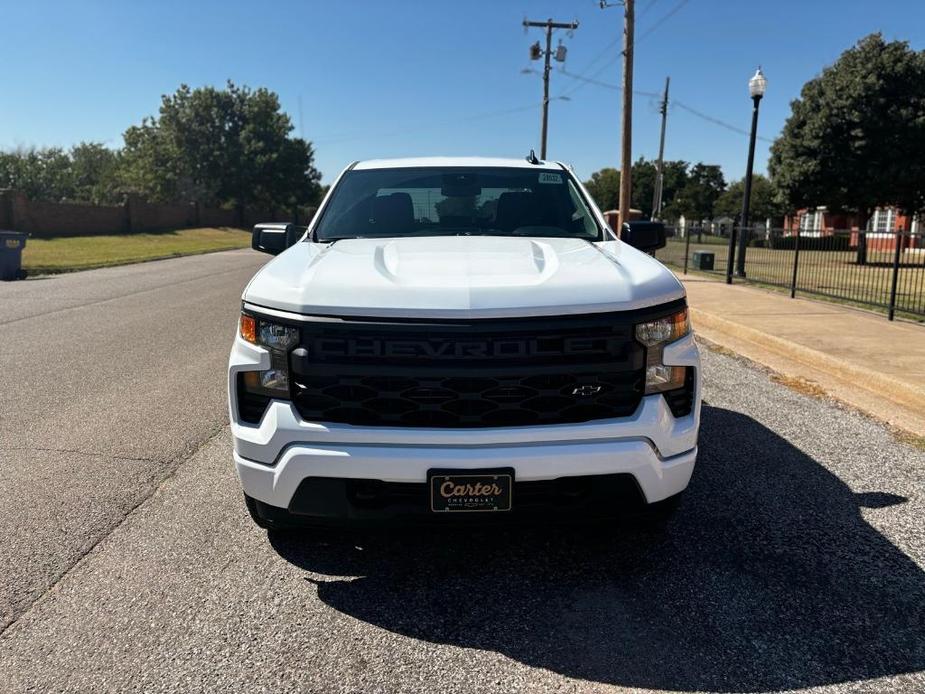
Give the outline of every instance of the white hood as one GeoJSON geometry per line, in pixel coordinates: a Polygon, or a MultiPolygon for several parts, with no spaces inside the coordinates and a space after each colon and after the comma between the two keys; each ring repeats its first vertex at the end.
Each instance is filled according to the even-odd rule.
{"type": "Polygon", "coordinates": [[[653,258],[617,241],[592,244],[578,239],[456,236],[436,237],[344,240],[331,244],[299,242],[263,267],[245,290],[244,301],[254,305],[298,313],[347,316],[442,317],[477,318],[573,314],[636,309],[668,302],[685,296],[683,288],[673,274],[653,258]]]}

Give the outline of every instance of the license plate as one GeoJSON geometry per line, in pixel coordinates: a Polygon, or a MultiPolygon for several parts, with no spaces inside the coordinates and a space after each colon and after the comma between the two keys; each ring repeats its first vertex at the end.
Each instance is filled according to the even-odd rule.
{"type": "Polygon", "coordinates": [[[434,469],[428,471],[428,485],[430,496],[431,511],[439,513],[452,512],[478,512],[511,511],[514,472],[512,468],[486,470],[456,470],[434,469]]]}

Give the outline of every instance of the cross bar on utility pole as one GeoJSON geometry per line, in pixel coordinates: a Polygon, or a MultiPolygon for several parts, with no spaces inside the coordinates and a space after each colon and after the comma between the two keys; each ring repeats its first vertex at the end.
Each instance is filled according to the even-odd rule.
{"type": "Polygon", "coordinates": [[[551,47],[551,37],[554,29],[576,30],[579,25],[577,21],[571,22],[555,22],[551,18],[545,21],[535,21],[524,19],[523,23],[524,29],[532,27],[545,28],[546,34],[545,62],[543,75],[544,83],[544,89],[541,138],[541,151],[540,158],[546,160],[548,122],[549,90],[549,77],[551,69],[550,60],[552,54],[551,47]]]}

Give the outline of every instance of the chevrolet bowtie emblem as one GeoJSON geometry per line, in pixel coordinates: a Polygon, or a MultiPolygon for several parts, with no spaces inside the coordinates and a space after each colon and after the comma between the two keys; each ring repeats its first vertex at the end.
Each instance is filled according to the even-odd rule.
{"type": "Polygon", "coordinates": [[[602,386],[590,385],[581,385],[573,389],[571,393],[572,395],[580,397],[587,397],[598,394],[602,390],[602,386]]]}

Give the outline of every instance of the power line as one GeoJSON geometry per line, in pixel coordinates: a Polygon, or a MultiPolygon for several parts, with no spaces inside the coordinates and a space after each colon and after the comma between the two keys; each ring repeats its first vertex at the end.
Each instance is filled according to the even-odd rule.
{"type": "MultiPolygon", "coordinates": [[[[749,132],[732,124],[696,110],[674,98],[672,104],[702,119],[742,135],[749,136],[749,132]]],[[[773,142],[774,140],[760,136],[756,138],[768,142],[773,142]]]]}
{"type": "MultiPolygon", "coordinates": [[[[695,109],[673,98],[671,104],[680,108],[688,112],[697,117],[742,135],[749,136],[749,132],[730,123],[726,122],[695,109]]],[[[584,83],[591,84],[616,91],[621,91],[621,86],[585,77],[561,70],[561,74],[584,83]]],[[[633,94],[649,97],[661,97],[659,93],[638,90],[634,90],[633,94]]],[[[774,142],[769,138],[759,136],[758,139],[768,142],[774,142]]]]}
{"type": "Polygon", "coordinates": [[[560,93],[559,97],[566,96],[571,96],[582,88],[587,84],[592,84],[596,83],[595,78],[614,63],[622,54],[622,52],[604,64],[589,77],[582,75],[576,75],[568,73],[561,69],[559,72],[582,82],[560,93]]]}
{"type": "MultiPolygon", "coordinates": [[[[622,87],[617,85],[571,73],[561,68],[560,73],[568,77],[585,83],[610,89],[616,91],[622,91],[622,87]]],[[[636,95],[648,97],[661,97],[660,93],[644,91],[634,89],[633,92],[636,95]]]]}
{"type": "Polygon", "coordinates": [[[686,5],[689,0],[679,0],[679,2],[667,13],[658,20],[637,39],[637,42],[642,40],[650,35],[686,5]]]}
{"type": "MultiPolygon", "coordinates": [[[[560,71],[578,80],[582,80],[586,83],[595,84],[594,79],[624,55],[622,50],[588,76],[588,73],[593,65],[621,40],[622,35],[609,43],[592,59],[581,74],[565,73],[564,69],[560,71]]],[[[634,45],[638,44],[640,40],[650,35],[683,7],[690,0],[680,0],[668,13],[664,15],[643,34],[635,39],[634,45]]],[[[569,96],[580,90],[585,84],[579,84],[563,92],[559,96],[569,96]]],[[[659,0],[652,0],[643,10],[640,17],[653,7],[659,0]]],[[[661,95],[653,94],[657,97],[661,95]]]]}
{"type": "Polygon", "coordinates": [[[610,42],[587,64],[581,74],[587,74],[587,72],[591,70],[592,66],[620,42],[622,37],[619,36],[610,42]]]}
{"type": "Polygon", "coordinates": [[[650,0],[646,5],[640,12],[638,18],[641,19],[657,4],[658,0],[650,0]]]}

